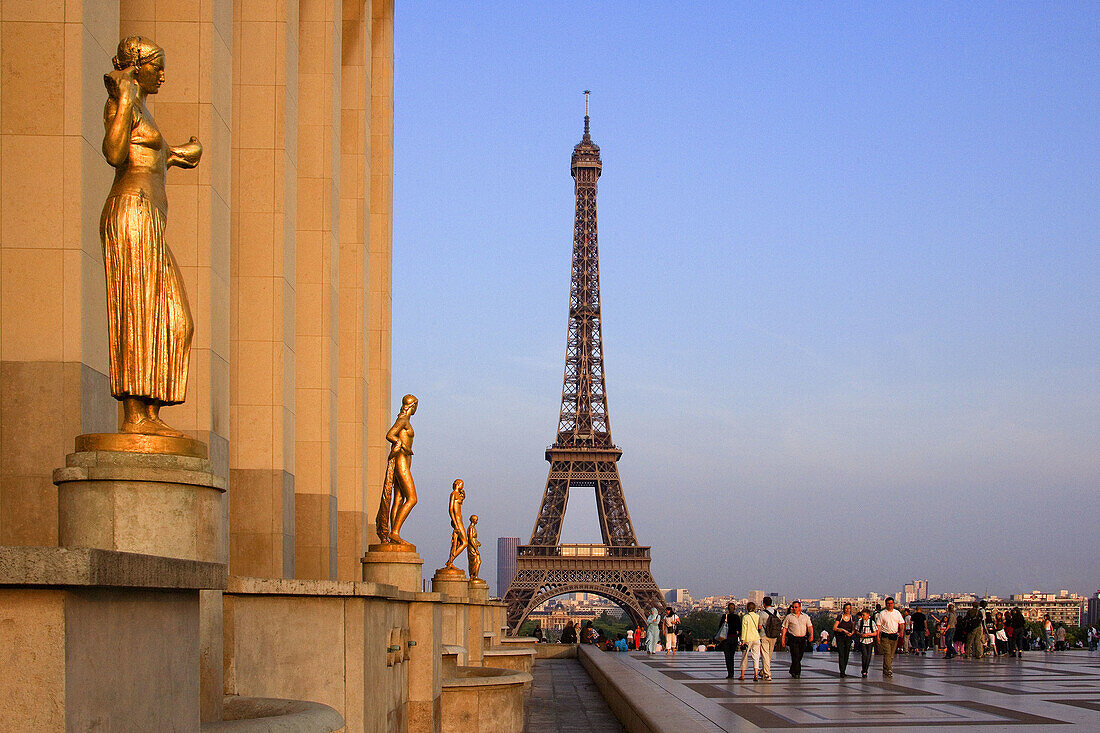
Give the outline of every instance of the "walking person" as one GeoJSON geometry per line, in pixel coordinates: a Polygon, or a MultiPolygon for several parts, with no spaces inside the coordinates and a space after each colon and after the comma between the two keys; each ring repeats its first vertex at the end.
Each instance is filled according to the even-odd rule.
{"type": "Polygon", "coordinates": [[[856,632],[859,642],[859,649],[861,657],[861,677],[866,679],[872,659],[875,645],[879,635],[879,630],[877,624],[871,617],[870,609],[864,607],[860,613],[860,618],[857,623],[856,632]]]}
{"type": "Polygon", "coordinates": [[[677,634],[680,620],[671,607],[667,607],[665,616],[661,620],[664,632],[666,656],[675,656],[677,651],[677,634]]]}
{"type": "Polygon", "coordinates": [[[880,643],[883,655],[883,674],[885,678],[893,678],[892,666],[898,646],[898,639],[904,637],[905,631],[905,624],[904,617],[894,606],[894,600],[891,596],[885,600],[886,608],[879,614],[878,623],[880,634],[880,643]]]}
{"type": "Polygon", "coordinates": [[[780,646],[790,645],[791,663],[789,671],[791,677],[800,679],[801,671],[801,663],[807,647],[813,642],[814,632],[812,622],[807,614],[801,613],[801,604],[798,600],[791,604],[791,611],[783,620],[780,642],[780,646]]]}
{"type": "Polygon", "coordinates": [[[1066,633],[1066,629],[1064,624],[1059,624],[1055,632],[1055,651],[1068,650],[1068,648],[1066,633]]]}
{"type": "Polygon", "coordinates": [[[634,631],[634,647],[636,651],[640,651],[642,647],[643,639],[643,631],[639,622],[634,631]]]}
{"type": "Polygon", "coordinates": [[[754,602],[750,601],[747,605],[747,611],[742,618],[740,637],[742,648],[742,657],[739,680],[744,680],[744,675],[748,660],[751,656],[753,663],[753,681],[757,681],[761,668],[761,651],[760,616],[755,612],[756,607],[754,602]]]}
{"type": "Polygon", "coordinates": [[[1027,647],[1026,633],[1027,629],[1027,623],[1022,613],[1018,607],[1014,607],[1010,612],[1006,623],[1012,630],[1013,645],[1011,650],[1016,658],[1022,658],[1022,653],[1027,647]]]}
{"type": "Polygon", "coordinates": [[[773,602],[771,596],[765,596],[762,601],[763,605],[762,611],[759,615],[760,619],[761,643],[761,656],[763,675],[763,680],[771,680],[771,661],[777,641],[781,634],[782,622],[773,606],[773,602]]]}
{"type": "Polygon", "coordinates": [[[661,621],[660,613],[656,607],[652,607],[650,612],[646,620],[647,625],[646,632],[646,646],[647,654],[656,654],[659,641],[659,625],[661,621]]]}
{"type": "Polygon", "coordinates": [[[842,612],[834,622],[833,635],[838,652],[839,672],[841,677],[845,677],[855,633],[855,620],[852,615],[852,603],[843,603],[842,612]]]}
{"type": "Polygon", "coordinates": [[[726,613],[722,617],[719,634],[724,624],[726,631],[726,638],[717,640],[722,646],[727,674],[725,679],[733,679],[735,675],[736,665],[735,657],[739,644],[742,622],[741,616],[736,613],[736,606],[735,602],[728,602],[726,613]]]}
{"type": "Polygon", "coordinates": [[[1054,641],[1053,637],[1054,631],[1052,622],[1049,614],[1045,614],[1043,621],[1043,632],[1045,648],[1046,652],[1054,652],[1054,641]]]}

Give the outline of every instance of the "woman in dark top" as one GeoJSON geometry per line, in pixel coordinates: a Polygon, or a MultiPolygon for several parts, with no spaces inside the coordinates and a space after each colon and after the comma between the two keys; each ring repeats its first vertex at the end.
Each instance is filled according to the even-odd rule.
{"type": "Polygon", "coordinates": [[[561,643],[570,644],[577,643],[577,636],[576,629],[572,620],[569,620],[562,631],[561,639],[561,643]]]}
{"type": "Polygon", "coordinates": [[[850,603],[844,603],[842,610],[842,614],[836,618],[833,628],[833,637],[839,653],[839,671],[841,677],[845,677],[855,631],[855,621],[852,615],[852,607],[850,603]]]}

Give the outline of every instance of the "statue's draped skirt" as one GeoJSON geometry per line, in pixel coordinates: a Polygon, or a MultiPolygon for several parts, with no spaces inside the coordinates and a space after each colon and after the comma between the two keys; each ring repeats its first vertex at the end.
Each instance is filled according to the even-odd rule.
{"type": "Polygon", "coordinates": [[[185,397],[190,345],[193,332],[193,323],[179,268],[164,240],[166,217],[146,195],[125,194],[108,197],[100,223],[106,273],[111,389],[115,398],[140,397],[166,404],[182,403],[185,397]]]}

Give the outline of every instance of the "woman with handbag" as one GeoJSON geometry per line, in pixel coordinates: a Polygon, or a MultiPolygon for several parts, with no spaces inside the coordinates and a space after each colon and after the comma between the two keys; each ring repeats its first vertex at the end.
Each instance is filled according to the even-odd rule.
{"type": "Polygon", "coordinates": [[[751,601],[747,605],[747,612],[742,618],[740,636],[742,656],[739,679],[743,681],[748,660],[751,656],[753,662],[753,681],[757,681],[761,673],[761,639],[760,628],[761,624],[759,616],[755,611],[755,603],[751,601]]]}
{"type": "Polygon", "coordinates": [[[842,614],[834,621],[833,632],[838,652],[839,672],[841,677],[845,677],[855,632],[855,620],[852,615],[852,608],[851,603],[843,603],[842,614]]]}
{"type": "Polygon", "coordinates": [[[736,603],[730,602],[727,606],[727,611],[722,617],[716,637],[716,641],[722,645],[727,673],[726,679],[734,679],[736,667],[735,656],[738,648],[742,624],[742,619],[736,612],[736,603]]]}

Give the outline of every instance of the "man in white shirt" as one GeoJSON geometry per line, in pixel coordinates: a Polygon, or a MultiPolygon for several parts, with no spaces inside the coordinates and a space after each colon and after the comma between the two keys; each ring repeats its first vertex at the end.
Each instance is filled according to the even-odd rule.
{"type": "Polygon", "coordinates": [[[905,634],[905,624],[904,617],[894,606],[894,598],[886,598],[886,607],[879,613],[877,621],[879,629],[883,660],[883,673],[885,678],[893,678],[892,664],[898,645],[898,639],[905,634]]]}
{"type": "Polygon", "coordinates": [[[789,644],[791,658],[790,675],[794,678],[799,678],[801,673],[801,664],[802,658],[808,646],[813,643],[814,633],[812,622],[808,615],[801,613],[801,605],[799,601],[795,601],[791,606],[791,612],[784,618],[780,640],[780,647],[789,644]]]}

